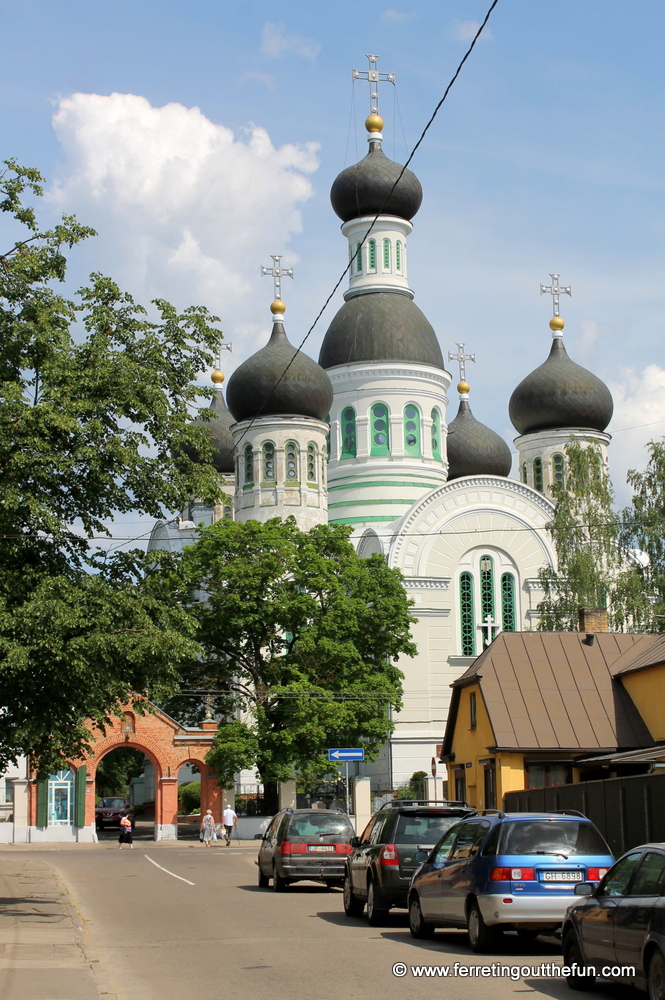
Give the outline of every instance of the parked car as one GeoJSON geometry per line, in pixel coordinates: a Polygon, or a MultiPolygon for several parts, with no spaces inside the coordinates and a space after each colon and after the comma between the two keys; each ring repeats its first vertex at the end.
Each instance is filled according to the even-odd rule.
{"type": "Polygon", "coordinates": [[[279,812],[272,820],[263,836],[258,857],[258,885],[267,888],[272,878],[272,889],[277,892],[284,891],[289,884],[302,880],[313,880],[330,885],[341,885],[345,870],[344,865],[346,857],[351,850],[351,841],[354,835],[354,829],[347,815],[341,811],[316,809],[287,809],[279,812]]]}
{"type": "Polygon", "coordinates": [[[411,879],[419,865],[416,855],[419,850],[429,852],[445,831],[463,817],[474,815],[476,811],[463,802],[449,802],[438,805],[419,802],[396,800],[386,805],[372,818],[360,837],[352,841],[353,848],[347,860],[344,882],[344,910],[349,917],[361,916],[366,905],[368,919],[371,925],[381,925],[391,907],[406,907],[411,879]]]}
{"type": "Polygon", "coordinates": [[[563,925],[562,943],[566,965],[577,964],[568,979],[568,985],[575,990],[589,990],[604,966],[633,967],[636,975],[612,975],[613,981],[631,984],[642,990],[648,989],[651,1000],[662,1000],[665,996],[665,844],[644,844],[622,856],[597,885],[587,882],[575,885],[575,895],[586,897],[576,901],[569,909],[563,925]],[[596,972],[583,975],[579,971],[591,968],[596,972]]]}
{"type": "Polygon", "coordinates": [[[102,830],[107,826],[119,826],[121,815],[131,808],[129,800],[121,797],[107,797],[101,799],[95,810],[95,818],[97,830],[102,830]]]}
{"type": "Polygon", "coordinates": [[[514,929],[525,939],[533,938],[543,931],[553,931],[562,925],[567,909],[577,899],[572,888],[578,883],[601,880],[614,861],[609,848],[592,822],[580,813],[566,812],[544,813],[509,813],[488,810],[457,824],[446,833],[415,874],[409,894],[409,917],[411,933],[416,938],[431,937],[436,927],[467,927],[471,949],[479,953],[498,943],[498,936],[504,929],[514,929]]]}

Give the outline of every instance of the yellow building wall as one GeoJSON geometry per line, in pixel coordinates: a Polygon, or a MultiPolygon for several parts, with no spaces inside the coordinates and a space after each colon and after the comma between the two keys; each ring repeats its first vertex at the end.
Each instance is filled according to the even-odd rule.
{"type": "Polygon", "coordinates": [[[665,665],[659,665],[633,673],[623,675],[620,679],[642,717],[655,741],[665,740],[665,665]]]}
{"type": "Polygon", "coordinates": [[[502,807],[504,795],[508,792],[525,789],[525,778],[524,755],[520,753],[510,753],[502,752],[496,755],[497,763],[497,802],[498,808],[502,807]]]}

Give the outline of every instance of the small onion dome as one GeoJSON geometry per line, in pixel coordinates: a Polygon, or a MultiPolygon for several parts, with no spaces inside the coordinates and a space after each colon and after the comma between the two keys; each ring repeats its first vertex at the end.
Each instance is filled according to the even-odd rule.
{"type": "Polygon", "coordinates": [[[402,361],[427,364],[440,369],[445,369],[440,346],[433,328],[424,315],[409,296],[399,292],[368,292],[348,299],[334,317],[325,335],[319,355],[319,364],[328,369],[338,365],[369,361],[402,361]]]}
{"type": "MultiPolygon", "coordinates": [[[[192,426],[203,428],[209,436],[214,448],[212,456],[210,461],[219,473],[228,474],[234,474],[234,446],[233,437],[230,431],[230,426],[234,422],[225,402],[221,388],[215,391],[214,400],[209,404],[214,415],[209,421],[198,417],[192,421],[192,426]]],[[[192,446],[187,446],[184,450],[192,461],[200,461],[198,454],[192,446]]],[[[221,384],[215,376],[222,373],[214,372],[212,378],[216,384],[221,384]]]]}
{"type": "Polygon", "coordinates": [[[307,416],[322,420],[328,415],[333,399],[332,385],[327,374],[315,361],[296,349],[288,340],[280,315],[273,309],[275,319],[269,343],[238,367],[230,377],[227,392],[228,405],[237,422],[261,416],[290,415],[307,416]]]}
{"type": "Polygon", "coordinates": [[[527,376],[513,391],[509,406],[510,420],[520,434],[555,428],[588,428],[603,432],[613,417],[613,401],[609,389],[597,376],[572,361],[568,356],[561,337],[558,333],[564,324],[559,317],[555,317],[558,323],[549,356],[546,361],[527,376]]]}
{"type": "MultiPolygon", "coordinates": [[[[457,415],[448,427],[447,442],[447,451],[449,464],[448,481],[468,476],[484,474],[505,477],[510,473],[512,462],[509,446],[500,436],[485,425],[476,420],[471,411],[467,398],[461,398],[457,415]]],[[[465,395],[468,391],[468,383],[460,382],[458,390],[465,395]]]]}
{"type": "Polygon", "coordinates": [[[344,222],[365,216],[372,216],[379,212],[409,220],[418,212],[422,201],[422,188],[418,178],[407,168],[394,190],[390,193],[402,170],[402,166],[386,157],[382,150],[380,138],[371,135],[369,153],[358,163],[343,170],[334,181],[331,191],[331,201],[334,211],[344,222]]]}

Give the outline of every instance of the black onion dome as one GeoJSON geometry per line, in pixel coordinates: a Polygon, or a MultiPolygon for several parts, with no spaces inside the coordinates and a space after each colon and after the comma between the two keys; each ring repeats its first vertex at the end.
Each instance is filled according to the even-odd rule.
{"type": "Polygon", "coordinates": [[[603,432],[613,416],[613,401],[609,389],[597,376],[572,361],[567,354],[561,338],[557,337],[553,341],[550,353],[546,361],[532,372],[516,387],[510,399],[509,412],[511,421],[520,434],[555,428],[590,428],[603,432]]]}
{"type": "Polygon", "coordinates": [[[372,140],[367,156],[358,163],[343,170],[334,181],[331,191],[331,201],[334,211],[344,222],[364,216],[374,215],[379,212],[409,220],[419,211],[422,200],[422,188],[418,178],[407,168],[394,190],[390,193],[402,170],[401,166],[385,156],[378,141],[372,140]]]}
{"type": "Polygon", "coordinates": [[[447,449],[449,465],[448,481],[467,476],[481,474],[507,477],[511,471],[512,461],[509,445],[500,436],[485,425],[476,420],[466,399],[461,399],[457,416],[448,426],[447,449]]]}
{"type": "Polygon", "coordinates": [[[327,374],[315,361],[292,346],[289,342],[282,322],[275,322],[268,344],[239,366],[230,377],[227,392],[228,405],[235,419],[239,421],[259,416],[292,415],[305,416],[323,420],[329,413],[333,397],[332,385],[327,374]]]}
{"type": "MultiPolygon", "coordinates": [[[[216,470],[221,473],[234,474],[234,459],[233,455],[234,445],[233,437],[230,431],[230,426],[234,421],[225,403],[222,391],[218,389],[209,407],[215,415],[209,420],[205,420],[199,417],[192,421],[192,426],[203,428],[210,438],[214,449],[211,461],[216,470]]],[[[187,446],[184,450],[191,460],[199,462],[199,455],[193,447],[187,446]]]]}
{"type": "Polygon", "coordinates": [[[427,364],[444,370],[444,364],[440,346],[433,328],[424,315],[408,295],[397,292],[367,292],[351,298],[342,306],[333,319],[324,338],[319,357],[319,364],[324,368],[364,361],[401,361],[427,364]]]}

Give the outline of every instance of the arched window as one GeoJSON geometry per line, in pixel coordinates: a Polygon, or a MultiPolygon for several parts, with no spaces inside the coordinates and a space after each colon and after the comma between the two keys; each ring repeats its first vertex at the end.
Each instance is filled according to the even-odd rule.
{"type": "MultiPolygon", "coordinates": [[[[485,623],[488,616],[493,623],[494,619],[494,588],[493,561],[490,556],[485,555],[480,558],[481,609],[481,623],[485,623]]],[[[493,631],[491,627],[484,630],[484,645],[489,645],[493,637],[493,631]]]]}
{"type": "Polygon", "coordinates": [[[291,441],[285,445],[285,483],[292,483],[298,482],[300,478],[299,473],[299,453],[298,446],[295,442],[291,441]]]}
{"type": "Polygon", "coordinates": [[[251,445],[247,445],[244,450],[245,474],[245,484],[254,484],[254,469],[253,450],[251,445]]]}
{"type": "Polygon", "coordinates": [[[274,444],[270,442],[266,442],[263,446],[263,481],[275,481],[275,449],[274,444]]]}
{"type": "Polygon", "coordinates": [[[233,520],[233,509],[231,505],[224,505],[223,510],[223,519],[229,520],[233,520]]]}
{"type": "Polygon", "coordinates": [[[403,249],[402,242],[398,240],[395,246],[396,272],[400,273],[402,272],[403,260],[403,249]]]}
{"type": "Polygon", "coordinates": [[[362,247],[361,243],[357,243],[355,256],[356,262],[356,273],[362,273],[362,247]]]}
{"type": "Polygon", "coordinates": [[[413,404],[408,404],[404,409],[404,446],[406,455],[421,457],[421,431],[420,410],[413,404]]]}
{"type": "Polygon", "coordinates": [[[524,484],[528,484],[527,463],[523,461],[522,466],[522,480],[524,484]]]}
{"type": "Polygon", "coordinates": [[[330,421],[330,414],[326,414],[325,421],[328,425],[328,431],[326,437],[326,457],[329,462],[331,455],[331,444],[330,421]]]}
{"type": "Polygon", "coordinates": [[[382,403],[375,403],[371,409],[371,455],[390,455],[389,423],[389,411],[387,406],[382,403]]]}
{"type": "Polygon", "coordinates": [[[563,485],[565,480],[565,459],[563,454],[557,453],[552,456],[553,479],[553,483],[559,485],[563,485]]]}
{"type": "Polygon", "coordinates": [[[376,271],[377,267],[377,253],[376,242],[373,238],[368,241],[368,271],[376,271]]]}
{"type": "Polygon", "coordinates": [[[54,826],[74,825],[74,772],[70,769],[62,769],[48,779],[48,826],[54,826]]]}
{"type": "Polygon", "coordinates": [[[475,656],[475,632],[473,586],[473,578],[470,572],[463,572],[460,577],[460,607],[461,629],[461,640],[462,656],[475,656]]]}
{"type": "Polygon", "coordinates": [[[343,409],[341,417],[341,430],[342,444],[341,459],[355,458],[357,451],[356,424],[356,414],[353,407],[348,406],[343,409]]]}
{"type": "Polygon", "coordinates": [[[534,487],[542,493],[544,489],[543,468],[542,460],[539,456],[533,459],[533,471],[534,487]]]}
{"type": "Polygon", "coordinates": [[[501,578],[502,631],[512,632],[516,631],[515,587],[515,577],[510,573],[504,573],[501,578]]]}
{"type": "Polygon", "coordinates": [[[390,240],[386,238],[383,241],[383,266],[384,270],[389,271],[391,268],[391,247],[390,240]]]}
{"type": "Polygon", "coordinates": [[[135,733],[135,726],[134,717],[132,713],[124,713],[121,725],[121,733],[135,733]]]}
{"type": "Polygon", "coordinates": [[[439,461],[442,461],[441,450],[441,436],[440,415],[438,409],[433,409],[431,415],[432,423],[431,432],[432,456],[439,461]]]}
{"type": "Polygon", "coordinates": [[[309,442],[307,450],[307,481],[310,483],[317,483],[317,449],[315,444],[309,442]]]}

